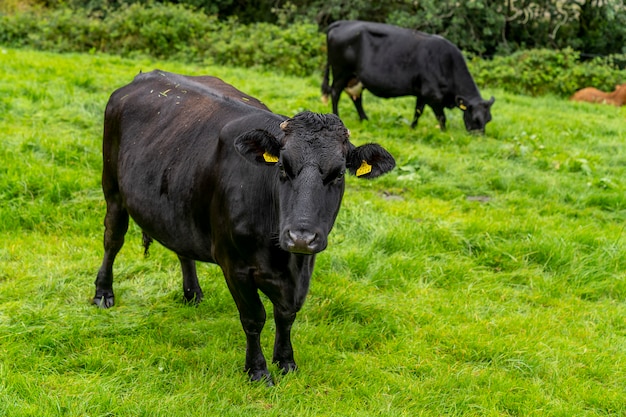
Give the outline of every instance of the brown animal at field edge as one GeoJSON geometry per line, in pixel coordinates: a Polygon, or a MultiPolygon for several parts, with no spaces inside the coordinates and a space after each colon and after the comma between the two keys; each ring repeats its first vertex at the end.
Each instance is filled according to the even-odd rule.
{"type": "Polygon", "coordinates": [[[616,85],[615,91],[607,93],[592,87],[583,88],[571,96],[570,100],[577,101],[584,101],[594,103],[610,104],[618,107],[624,105],[626,102],[626,84],[616,85]]]}

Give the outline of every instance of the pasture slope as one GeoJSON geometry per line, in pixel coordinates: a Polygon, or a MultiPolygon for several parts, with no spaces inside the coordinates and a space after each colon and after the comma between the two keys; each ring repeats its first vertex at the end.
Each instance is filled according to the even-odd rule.
{"type": "MultiPolygon", "coordinates": [[[[283,377],[271,366],[278,385],[272,389],[248,382],[243,367],[244,338],[233,303],[217,266],[201,265],[199,271],[206,298],[198,308],[183,304],[178,262],[172,253],[155,244],[148,259],[142,257],[140,230],[132,226],[116,265],[117,306],[102,312],[88,304],[101,259],[104,203],[99,186],[102,119],[107,96],[141,70],[161,69],[191,74],[212,74],[261,99],[273,110],[290,116],[303,109],[330,112],[320,101],[320,77],[284,77],[252,69],[238,69],[93,55],[61,55],[0,48],[0,416],[26,416],[622,416],[626,414],[626,109],[566,101],[551,97],[531,98],[482,87],[483,96],[497,98],[485,137],[466,135],[459,109],[449,112],[449,132],[439,132],[432,112],[426,112],[416,130],[409,130],[413,99],[382,100],[364,93],[371,121],[361,124],[346,98],[339,108],[356,144],[378,141],[397,157],[398,169],[372,183],[349,178],[344,204],[326,251],[319,256],[310,295],[294,326],[293,340],[300,371],[283,377]]],[[[271,321],[262,336],[267,354],[274,339],[271,321]]]]}

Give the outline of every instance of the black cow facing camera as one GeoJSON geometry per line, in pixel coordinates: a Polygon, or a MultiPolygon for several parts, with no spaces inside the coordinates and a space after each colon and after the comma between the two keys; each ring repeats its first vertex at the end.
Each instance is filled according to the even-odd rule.
{"type": "Polygon", "coordinates": [[[361,120],[368,119],[362,106],[362,92],[365,88],[378,97],[386,98],[409,96],[417,96],[415,112],[411,127],[415,128],[426,104],[432,108],[442,130],[446,130],[446,118],[443,109],[457,107],[462,110],[466,129],[471,132],[484,133],[486,124],[492,119],[490,109],[496,98],[483,100],[467,67],[464,57],[458,48],[443,37],[385,24],[360,21],[336,21],[329,26],[327,32],[327,63],[322,85],[323,101],[331,96],[333,113],[338,115],[338,103],[342,90],[346,91],[352,100],[361,120]],[[332,86],[328,82],[332,70],[332,86]]]}
{"type": "Polygon", "coordinates": [[[344,190],[346,170],[363,179],[374,178],[391,170],[396,165],[393,157],[378,144],[368,144],[356,147],[349,141],[349,132],[337,116],[302,112],[290,118],[272,113],[263,103],[214,77],[191,77],[156,70],[136,76],[133,82],[115,91],[107,104],[104,123],[102,184],[107,207],[105,219],[104,258],[95,282],[96,289],[93,303],[105,309],[114,306],[112,265],[124,242],[130,216],[141,227],[148,242],[153,238],[177,254],[182,268],[184,297],[197,303],[204,297],[196,274],[195,261],[215,263],[221,267],[239,312],[247,343],[245,368],[251,379],[272,382],[260,344],[260,335],[267,317],[258,291],[265,293],[273,304],[276,327],[273,361],[286,373],[296,369],[290,335],[292,325],[308,291],[316,254],[327,247],[327,239],[339,210],[344,190]]]}

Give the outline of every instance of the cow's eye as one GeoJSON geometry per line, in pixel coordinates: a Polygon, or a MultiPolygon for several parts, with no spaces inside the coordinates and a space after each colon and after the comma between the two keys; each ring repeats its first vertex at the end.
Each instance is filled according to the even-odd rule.
{"type": "Polygon", "coordinates": [[[279,163],[278,163],[280,174],[280,176],[281,180],[294,179],[296,175],[293,170],[292,166],[287,159],[281,159],[279,163]]]}
{"type": "Polygon", "coordinates": [[[335,184],[340,183],[344,176],[345,172],[344,170],[338,170],[331,172],[324,180],[324,184],[335,184]]]}
{"type": "Polygon", "coordinates": [[[278,163],[278,166],[281,180],[286,180],[288,177],[284,166],[282,163],[278,163]]]}

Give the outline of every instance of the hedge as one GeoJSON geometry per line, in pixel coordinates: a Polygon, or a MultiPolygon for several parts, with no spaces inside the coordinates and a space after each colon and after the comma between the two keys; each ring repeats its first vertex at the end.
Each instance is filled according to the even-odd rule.
{"type": "MultiPolygon", "coordinates": [[[[321,75],[325,61],[325,36],[314,23],[299,23],[284,27],[267,23],[242,24],[235,19],[223,21],[187,6],[161,3],[142,5],[135,3],[109,13],[91,14],[81,10],[59,9],[36,9],[0,15],[0,44],[9,47],[24,47],[61,52],[100,52],[128,57],[146,55],[161,59],[174,59],[230,66],[254,67],[298,76],[321,75]]],[[[518,52],[505,56],[497,56],[490,60],[473,57],[468,58],[470,70],[479,86],[499,88],[516,93],[535,95],[551,94],[567,96],[588,84],[607,91],[613,90],[615,84],[626,82],[626,72],[615,65],[615,61],[625,56],[618,56],[581,62],[578,52],[571,49],[559,50],[538,49],[518,52]]]]}

